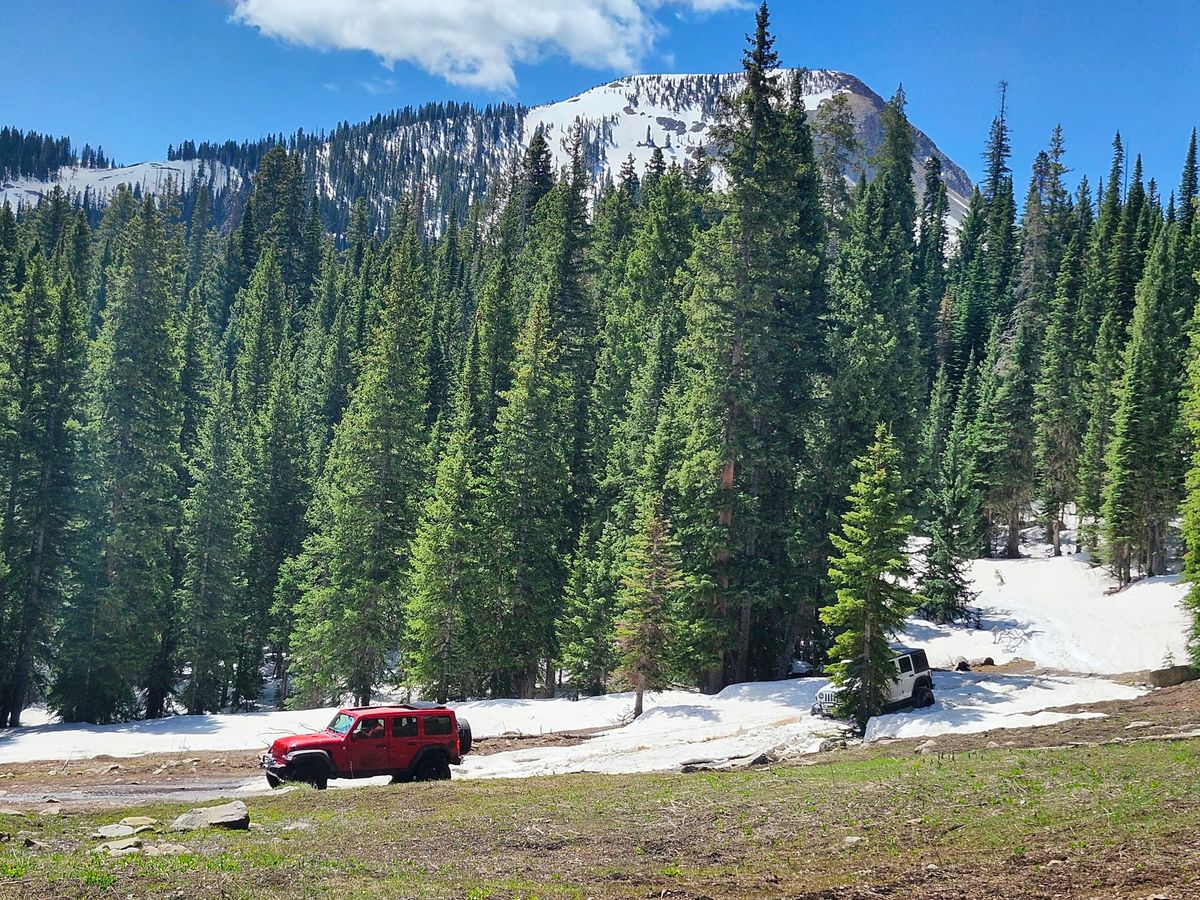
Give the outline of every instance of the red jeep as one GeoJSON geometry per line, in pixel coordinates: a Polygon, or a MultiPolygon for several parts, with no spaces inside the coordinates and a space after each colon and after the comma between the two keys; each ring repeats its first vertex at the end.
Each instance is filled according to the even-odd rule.
{"type": "Polygon", "coordinates": [[[471,747],[471,730],[466,720],[457,718],[452,709],[432,704],[406,704],[402,705],[346,708],[338,712],[324,731],[314,734],[289,736],[275,740],[260,762],[271,788],[286,780],[306,783],[323,790],[330,778],[357,778],[391,774],[393,782],[450,779],[450,765],[458,764],[471,747]]]}

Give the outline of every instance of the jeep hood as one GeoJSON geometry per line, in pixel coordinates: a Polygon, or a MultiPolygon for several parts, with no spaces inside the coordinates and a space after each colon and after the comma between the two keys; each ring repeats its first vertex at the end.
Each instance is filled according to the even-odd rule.
{"type": "Polygon", "coordinates": [[[340,743],[340,738],[329,733],[317,733],[282,737],[275,740],[271,746],[271,754],[278,758],[289,752],[308,749],[331,749],[340,743]]]}

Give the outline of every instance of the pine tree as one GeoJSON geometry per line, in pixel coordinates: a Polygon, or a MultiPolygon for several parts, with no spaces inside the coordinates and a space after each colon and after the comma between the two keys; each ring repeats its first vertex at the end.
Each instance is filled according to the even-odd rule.
{"type": "Polygon", "coordinates": [[[484,544],[490,549],[485,559],[483,599],[488,617],[493,621],[490,683],[494,694],[533,697],[540,664],[556,655],[554,622],[565,579],[563,560],[569,527],[566,511],[568,466],[561,413],[564,390],[547,301],[536,297],[531,305],[519,341],[512,385],[502,397],[491,453],[481,489],[484,544]]]}
{"type": "Polygon", "coordinates": [[[1079,350],[1074,342],[1074,323],[1082,280],[1082,249],[1078,231],[1070,241],[1059,273],[1044,335],[1042,356],[1034,389],[1034,459],[1037,497],[1049,531],[1055,556],[1061,555],[1061,537],[1066,509],[1075,497],[1078,459],[1082,433],[1081,397],[1078,380],[1079,350]]]}
{"type": "Polygon", "coordinates": [[[902,512],[906,492],[902,486],[900,453],[888,428],[879,426],[874,443],[853,464],[859,476],[847,500],[849,506],[842,520],[841,534],[830,535],[837,554],[831,557],[829,575],[836,589],[837,602],[821,611],[821,621],[838,633],[829,652],[831,681],[842,688],[840,710],[862,724],[883,709],[896,675],[889,643],[919,600],[904,584],[911,573],[905,547],[913,520],[902,512]]]}
{"type": "Polygon", "coordinates": [[[181,514],[176,489],[180,465],[179,438],[182,421],[182,400],[179,383],[181,357],[173,323],[175,306],[165,265],[165,234],[153,202],[148,200],[126,230],[124,260],[113,277],[99,341],[96,380],[96,447],[99,481],[105,500],[99,594],[73,608],[59,636],[58,670],[51,702],[66,721],[108,722],[132,712],[132,689],[137,682],[147,688],[146,715],[162,715],[173,681],[174,620],[171,575],[171,542],[181,514]]]}
{"type": "Polygon", "coordinates": [[[978,489],[973,452],[969,444],[970,412],[974,387],[969,373],[962,386],[944,442],[936,461],[935,479],[926,505],[929,511],[929,541],[922,553],[923,563],[918,587],[923,607],[934,620],[945,623],[960,620],[975,596],[965,572],[966,561],[976,554],[979,543],[977,528],[981,500],[978,489]]]}
{"type": "Polygon", "coordinates": [[[472,423],[473,413],[465,380],[456,403],[455,422],[436,472],[432,494],[425,503],[412,550],[412,583],[405,616],[408,670],[412,678],[428,688],[437,701],[444,704],[451,695],[464,696],[480,685],[476,682],[483,654],[492,648],[478,634],[488,626],[478,610],[481,581],[481,550],[479,543],[478,448],[472,423]]]}
{"type": "Polygon", "coordinates": [[[389,282],[382,287],[380,319],[363,362],[362,373],[330,449],[319,504],[318,534],[310,559],[323,569],[306,577],[310,587],[299,600],[291,642],[293,675],[299,694],[294,701],[351,694],[357,703],[367,703],[387,670],[387,653],[396,647],[402,631],[402,598],[407,594],[410,545],[416,529],[427,466],[425,416],[426,379],[420,290],[423,279],[422,253],[412,224],[396,248],[389,282]]]}
{"type": "Polygon", "coordinates": [[[646,497],[635,523],[633,535],[627,549],[621,588],[618,594],[618,614],[616,628],[616,643],[618,650],[618,675],[633,687],[635,692],[634,719],[643,713],[644,692],[666,689],[674,680],[671,652],[674,645],[673,629],[677,599],[682,587],[680,550],[663,507],[663,497],[646,497]]]}
{"type": "Polygon", "coordinates": [[[220,710],[231,663],[237,656],[236,607],[243,588],[243,567],[248,544],[241,523],[243,461],[238,456],[230,387],[227,381],[219,380],[210,396],[211,402],[198,437],[199,442],[192,468],[192,490],[184,505],[184,518],[179,547],[186,560],[177,598],[180,614],[180,668],[188,672],[181,698],[190,715],[220,710]]]}
{"type": "Polygon", "coordinates": [[[1151,576],[1166,571],[1166,524],[1174,514],[1177,499],[1174,472],[1176,405],[1178,386],[1174,381],[1175,363],[1168,355],[1171,278],[1167,228],[1160,228],[1143,280],[1139,283],[1122,378],[1117,389],[1111,440],[1107,448],[1103,497],[1105,556],[1121,585],[1131,582],[1134,570],[1151,576]]]}
{"type": "Polygon", "coordinates": [[[819,324],[826,308],[823,262],[826,239],[820,206],[820,184],[798,81],[785,96],[775,72],[778,63],[763,6],[744,58],[748,86],[734,99],[718,134],[731,187],[723,200],[725,216],[699,240],[691,261],[688,294],[684,302],[686,335],[679,345],[680,401],[675,408],[682,444],[671,488],[682,496],[673,506],[690,586],[693,624],[711,638],[708,649],[693,659],[693,674],[709,691],[762,672],[774,672],[786,649],[786,621],[810,596],[801,590],[797,570],[804,562],[792,556],[793,538],[800,525],[795,492],[795,471],[813,415],[813,384],[821,353],[819,324]]]}
{"type": "Polygon", "coordinates": [[[4,615],[4,630],[12,639],[0,642],[6,662],[0,668],[0,725],[19,726],[21,714],[49,661],[52,628],[67,591],[71,560],[70,529],[78,507],[75,497],[79,479],[79,438],[85,362],[84,306],[69,274],[57,290],[47,284],[44,267],[36,259],[14,304],[12,330],[5,335],[12,356],[0,370],[23,379],[22,385],[0,384],[0,393],[18,398],[15,426],[5,437],[7,503],[0,560],[6,560],[7,575],[0,584],[0,597],[11,597],[11,616],[4,615]]]}
{"type": "Polygon", "coordinates": [[[1034,436],[1032,413],[1034,398],[1033,372],[1035,363],[1034,332],[1035,322],[1028,304],[1023,304],[1015,312],[1012,334],[1004,338],[994,370],[995,392],[980,410],[979,476],[984,489],[983,504],[994,526],[1002,530],[1004,537],[1004,555],[1009,558],[1020,557],[1020,526],[1029,511],[1033,492],[1034,436]]]}
{"type": "Polygon", "coordinates": [[[231,624],[236,632],[237,661],[231,702],[236,707],[259,696],[264,650],[271,628],[270,615],[282,562],[299,551],[306,532],[304,513],[309,497],[306,439],[294,390],[294,372],[289,342],[285,340],[280,346],[263,399],[263,405],[243,435],[241,455],[245,468],[246,490],[241,522],[248,542],[242,593],[231,624]]]}

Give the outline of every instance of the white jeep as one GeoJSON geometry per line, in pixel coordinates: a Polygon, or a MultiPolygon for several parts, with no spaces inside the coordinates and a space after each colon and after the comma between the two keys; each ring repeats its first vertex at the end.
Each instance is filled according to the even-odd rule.
{"type": "MultiPolygon", "coordinates": [[[[932,672],[924,650],[893,646],[895,655],[892,661],[896,669],[895,677],[892,683],[886,710],[890,711],[904,707],[921,708],[930,706],[935,702],[932,672]]],[[[836,711],[838,696],[843,688],[830,684],[820,689],[810,712],[815,716],[830,716],[836,711]]]]}

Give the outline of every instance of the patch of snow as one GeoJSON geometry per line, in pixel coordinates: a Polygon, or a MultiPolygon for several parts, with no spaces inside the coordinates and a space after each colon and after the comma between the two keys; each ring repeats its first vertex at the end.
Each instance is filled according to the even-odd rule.
{"type": "Polygon", "coordinates": [[[1061,712],[1053,708],[1113,700],[1132,699],[1145,693],[1140,689],[1095,677],[996,675],[939,672],[935,674],[935,704],[929,707],[876,717],[868,722],[865,739],[929,737],[949,733],[976,733],[990,730],[1048,725],[1074,718],[1096,718],[1104,714],[1093,712],[1061,712]]]}
{"type": "Polygon", "coordinates": [[[1069,672],[1110,674],[1158,668],[1170,660],[1186,660],[1186,634],[1191,621],[1181,602],[1187,590],[1174,575],[1144,579],[1114,593],[1107,593],[1116,585],[1102,568],[1095,567],[1079,556],[1048,557],[1046,547],[1037,546],[1032,557],[1017,560],[985,559],[972,561],[969,572],[979,597],[972,609],[979,615],[980,629],[964,625],[941,625],[914,618],[900,637],[902,643],[925,648],[933,666],[952,666],[958,658],[976,659],[991,657],[999,664],[1020,658],[1042,666],[1069,672]]]}
{"type": "MultiPolygon", "coordinates": [[[[808,714],[818,689],[826,684],[822,678],[732,685],[716,695],[675,692],[655,696],[655,704],[630,724],[604,732],[579,745],[529,748],[484,756],[467,756],[455,774],[467,778],[521,777],[582,772],[621,773],[670,770],[689,763],[717,763],[786,746],[799,752],[815,752],[823,739],[841,734],[840,724],[808,714]]],[[[623,711],[629,712],[631,695],[610,695],[624,700],[623,711]]]]}

